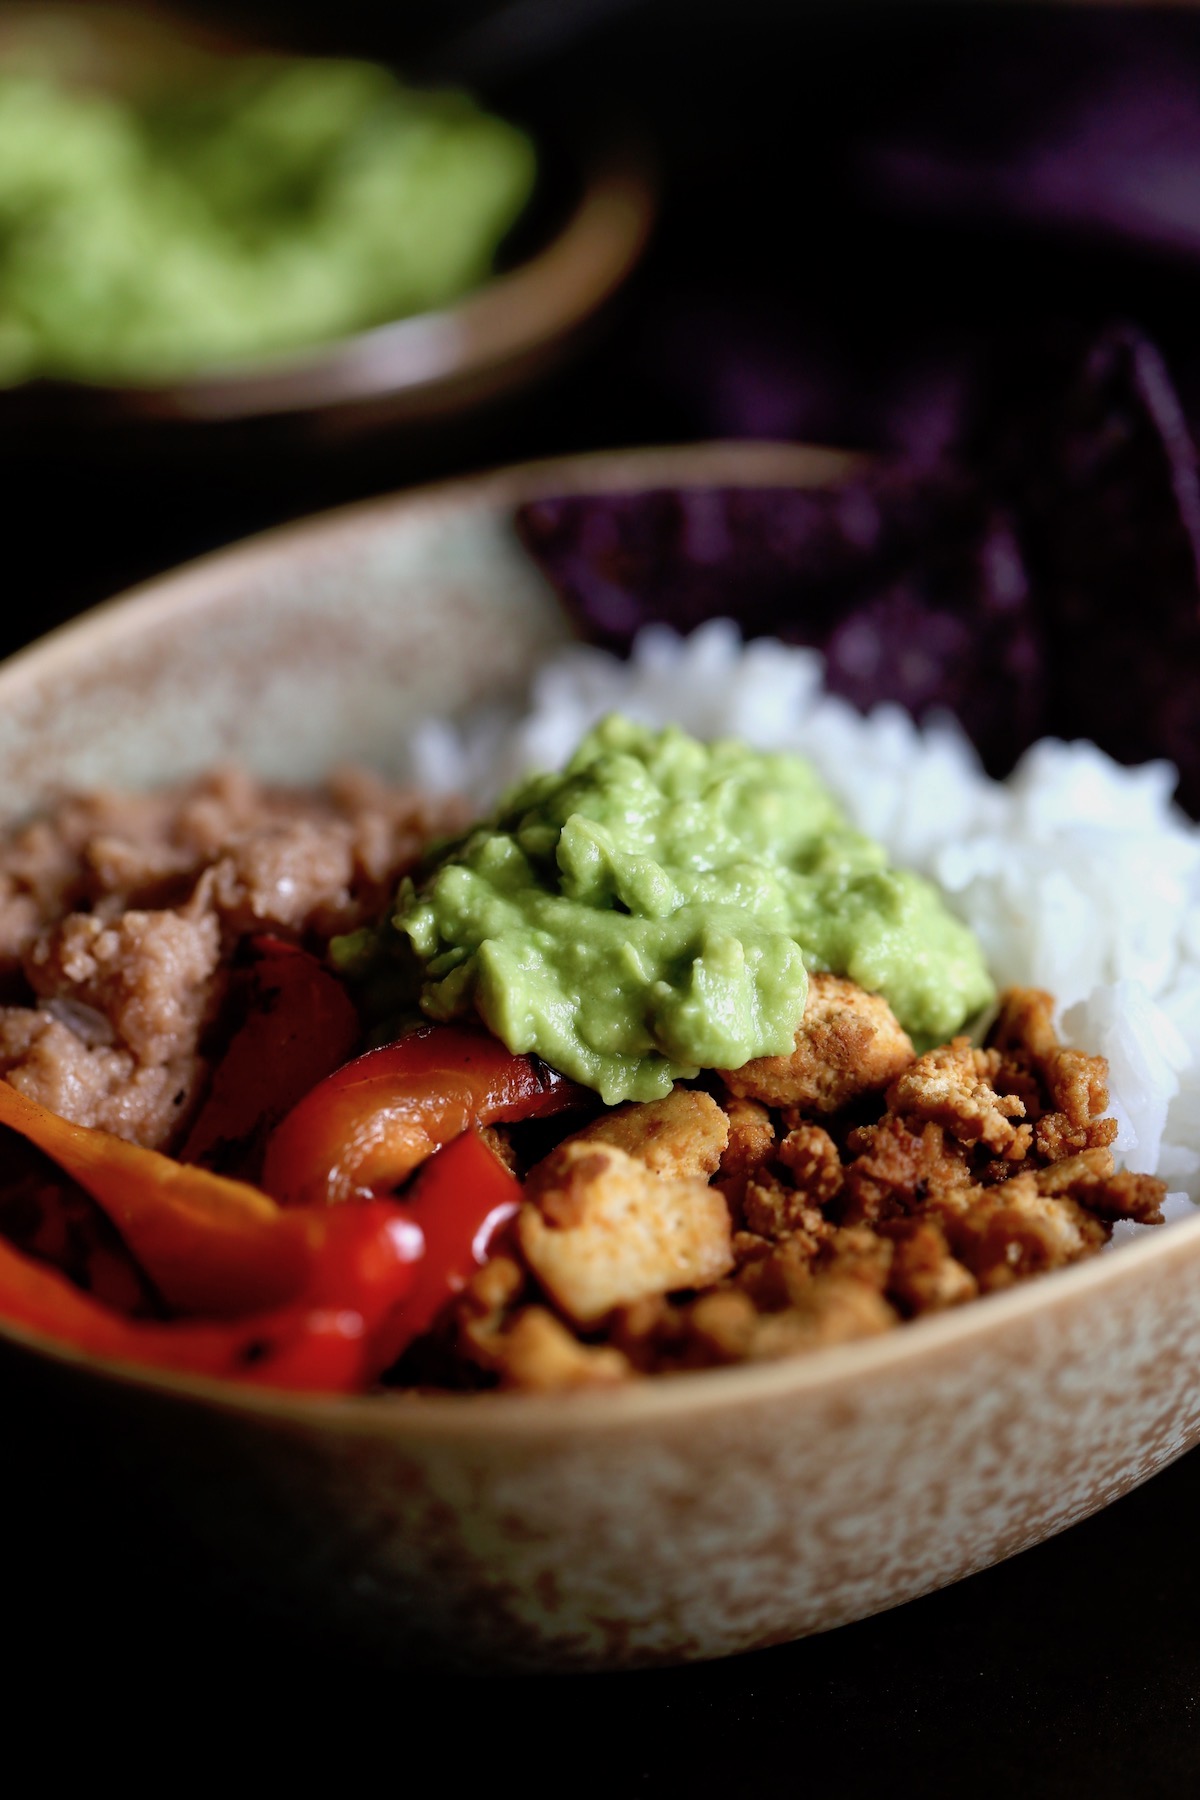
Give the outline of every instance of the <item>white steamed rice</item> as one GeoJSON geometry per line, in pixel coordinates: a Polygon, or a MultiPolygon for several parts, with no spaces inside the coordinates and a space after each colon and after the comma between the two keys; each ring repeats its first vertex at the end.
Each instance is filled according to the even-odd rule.
{"type": "Polygon", "coordinates": [[[685,639],[661,626],[642,631],[629,663],[594,648],[574,646],[539,669],[525,716],[496,713],[458,727],[439,721],[420,728],[412,743],[413,775],[428,789],[466,791],[485,804],[521,772],[560,765],[595,721],[614,709],[651,725],[676,722],[699,737],[736,736],[759,748],[786,749],[810,758],[858,827],[884,843],[894,861],[928,875],[979,937],[997,985],[1033,984],[1057,995],[1064,1041],[1107,1056],[1120,1166],[1162,1175],[1171,1190],[1167,1217],[1185,1214],[1200,1197],[1200,829],[1171,803],[1176,771],[1166,761],[1124,768],[1089,743],[1044,740],[1029,750],[1006,782],[988,778],[957,721],[945,716],[918,727],[899,707],[884,705],[866,716],[825,690],[820,655],[765,639],[743,645],[735,625],[717,620],[685,639]]]}

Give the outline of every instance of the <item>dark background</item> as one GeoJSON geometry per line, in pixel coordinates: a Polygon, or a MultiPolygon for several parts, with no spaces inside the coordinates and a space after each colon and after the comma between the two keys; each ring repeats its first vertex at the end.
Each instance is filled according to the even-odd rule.
{"type": "MultiPolygon", "coordinates": [[[[1183,10],[734,2],[701,8],[681,0],[316,5],[192,5],[191,12],[301,48],[380,55],[427,76],[461,78],[553,140],[569,124],[630,122],[656,146],[663,210],[650,255],[603,331],[570,368],[456,436],[307,445],[272,454],[155,458],[74,443],[37,447],[15,432],[0,448],[11,585],[2,628],[9,648],[119,587],[278,520],[415,480],[556,451],[726,436],[792,437],[930,455],[954,430],[962,392],[1000,347],[1055,320],[1083,331],[1116,316],[1136,319],[1164,346],[1189,409],[1200,395],[1196,334],[1200,240],[1200,17],[1183,10]]],[[[382,1780],[465,1788],[526,1781],[580,1792],[771,1793],[829,1781],[840,1794],[1184,1795],[1200,1788],[1199,1460],[1193,1456],[1059,1540],[900,1611],[812,1641],[713,1666],[621,1677],[483,1683],[394,1671],[320,1632],[276,1625],[154,1515],[87,1478],[87,1451],[48,1444],[43,1422],[11,1400],[4,1481],[10,1522],[5,1614],[30,1689],[65,1697],[71,1680],[107,1708],[106,1740],[128,1754],[147,1718],[175,1734],[174,1768],[214,1752],[249,1777],[232,1743],[236,1724],[254,1725],[257,1767],[277,1782],[306,1745],[335,1741],[345,1779],[366,1780],[364,1758],[387,1751],[382,1780]]]]}
{"type": "Polygon", "coordinates": [[[0,406],[0,467],[14,587],[0,646],[13,647],[69,613],[161,569],[271,523],[413,481],[554,452],[721,437],[795,438],[930,455],[957,431],[967,396],[999,354],[1032,333],[1088,331],[1130,317],[1158,338],[1193,415],[1200,411],[1200,352],[1194,327],[1200,281],[1200,14],[1175,8],[942,4],[647,0],[451,0],[391,6],[191,2],[194,18],[291,47],[384,56],[431,79],[469,79],[489,101],[529,123],[550,145],[630,128],[654,149],[663,196],[659,228],[639,273],[580,357],[532,392],[475,416],[466,430],[270,440],[219,429],[145,443],[58,431],[47,446],[0,406]]]}

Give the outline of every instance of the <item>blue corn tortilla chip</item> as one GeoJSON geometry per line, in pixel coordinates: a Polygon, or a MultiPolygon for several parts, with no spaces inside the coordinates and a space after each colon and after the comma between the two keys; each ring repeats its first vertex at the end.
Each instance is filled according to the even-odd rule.
{"type": "Polygon", "coordinates": [[[1049,654],[1044,730],[1063,736],[1089,738],[1130,764],[1165,755],[1180,769],[1180,800],[1192,813],[1200,812],[1200,474],[1195,443],[1169,370],[1155,345],[1135,326],[1117,323],[1098,335],[1081,353],[1052,342],[1026,354],[997,372],[997,386],[1007,394],[1008,416],[1001,431],[984,425],[976,450],[981,482],[1003,495],[1019,525],[1021,542],[1038,598],[1049,654]]]}
{"type": "Polygon", "coordinates": [[[901,459],[879,462],[838,489],[702,488],[546,498],[520,509],[516,526],[585,638],[624,652],[641,625],[660,620],[686,632],[712,616],[732,616],[747,636],[772,634],[822,651],[830,687],[862,708],[894,700],[918,717],[945,708],[960,718],[991,772],[1002,773],[1038,735],[1088,736],[1124,761],[1167,755],[1180,767],[1182,802],[1200,807],[1200,480],[1195,445],[1166,363],[1137,328],[1117,323],[1090,340],[1055,332],[1003,346],[989,368],[979,370],[959,441],[934,467],[901,459]]]}
{"type": "Polygon", "coordinates": [[[1041,717],[1045,658],[1021,560],[1009,521],[956,473],[913,475],[902,467],[883,467],[838,489],[720,488],[561,497],[531,503],[518,513],[518,533],[551,579],[582,636],[623,653],[642,624],[665,621],[684,633],[714,615],[734,617],[746,635],[774,635],[824,652],[829,686],[862,708],[894,700],[919,717],[933,708],[949,708],[968,724],[989,767],[1008,768],[1041,717]]]}

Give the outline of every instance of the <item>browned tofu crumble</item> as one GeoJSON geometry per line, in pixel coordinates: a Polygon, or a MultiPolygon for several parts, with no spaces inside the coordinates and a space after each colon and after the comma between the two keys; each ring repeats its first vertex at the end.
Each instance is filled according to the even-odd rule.
{"type": "Polygon", "coordinates": [[[478,1273],[441,1327],[448,1368],[507,1387],[552,1389],[785,1356],[877,1333],[1092,1255],[1108,1240],[1115,1220],[1161,1223],[1162,1181],[1114,1170],[1105,1060],[1058,1044],[1050,995],[1024,988],[1008,991],[983,1049],[963,1037],[918,1057],[885,1003],[840,977],[815,975],[793,1057],[763,1059],[654,1103],[621,1107],[563,1141],[530,1171],[514,1247],[478,1273]]]}
{"type": "MultiPolygon", "coordinates": [[[[1162,1182],[1114,1170],[1105,1060],[1059,1044],[1049,994],[1010,990],[982,1049],[962,1036],[919,1057],[885,1002],[840,977],[815,974],[793,1052],[678,1085],[666,1099],[601,1111],[581,1126],[489,1128],[487,1142],[525,1184],[525,1203],[505,1241],[396,1372],[402,1382],[463,1388],[562,1389],[778,1357],[871,1335],[1095,1254],[1119,1219],[1161,1223],[1162,1182]]],[[[332,936],[373,919],[431,839],[459,828],[465,812],[351,770],[310,795],[272,789],[224,769],[184,787],[148,795],[74,795],[0,844],[0,1075],[58,1114],[156,1148],[176,1149],[207,1087],[211,1042],[240,942],[266,930],[321,949],[332,936]]]]}

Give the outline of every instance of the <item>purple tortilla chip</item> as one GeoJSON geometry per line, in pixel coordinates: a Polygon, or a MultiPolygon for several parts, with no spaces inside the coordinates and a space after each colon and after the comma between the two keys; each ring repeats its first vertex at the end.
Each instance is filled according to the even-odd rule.
{"type": "Polygon", "coordinates": [[[1026,380],[1040,392],[1039,409],[1024,431],[995,439],[989,483],[1006,493],[1020,528],[1051,650],[1046,729],[1065,737],[1089,737],[1126,763],[1166,755],[1181,770],[1180,799],[1193,812],[1200,810],[1200,476],[1193,439],[1169,372],[1156,347],[1133,326],[1114,326],[1062,369],[1032,357],[1026,365],[1026,380]]]}
{"type": "Polygon", "coordinates": [[[584,637],[623,652],[644,623],[665,621],[684,633],[713,616],[732,616],[747,636],[770,634],[820,649],[827,657],[829,686],[863,708],[893,700],[919,717],[933,708],[951,709],[964,721],[990,768],[1007,769],[1035,730],[1042,708],[1043,656],[1020,555],[1004,513],[983,504],[973,486],[955,474],[920,475],[884,468],[834,489],[712,488],[560,497],[537,501],[518,513],[518,532],[552,581],[584,637]]]}
{"type": "Polygon", "coordinates": [[[660,620],[686,632],[714,615],[734,617],[747,636],[773,634],[823,651],[830,686],[862,708],[895,701],[919,718],[936,707],[959,717],[991,771],[1002,772],[1040,734],[1090,738],[1126,762],[1168,755],[1181,770],[1181,801],[1200,812],[1200,468],[1190,430],[1166,365],[1153,343],[1131,326],[1113,326],[1089,342],[1014,343],[979,388],[974,424],[954,459],[931,470],[894,460],[830,490],[706,488],[550,498],[521,510],[517,528],[586,637],[624,652],[641,625],[660,620]]]}

